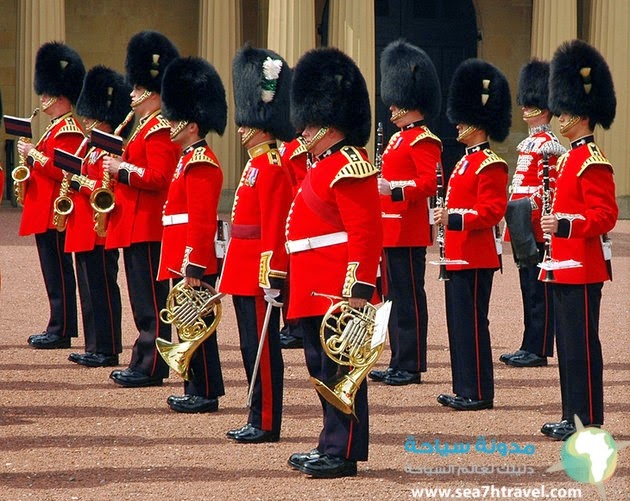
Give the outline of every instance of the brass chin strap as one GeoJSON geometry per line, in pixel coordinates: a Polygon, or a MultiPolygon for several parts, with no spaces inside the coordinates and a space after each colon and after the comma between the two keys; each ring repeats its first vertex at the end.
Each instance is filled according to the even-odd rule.
{"type": "Polygon", "coordinates": [[[249,128],[248,132],[241,137],[241,143],[244,147],[247,144],[260,129],[252,127],[253,128],[249,128]]]}
{"type": "Polygon", "coordinates": [[[460,132],[456,139],[457,141],[461,141],[463,139],[467,137],[475,131],[478,130],[477,127],[471,125],[467,127],[467,128],[460,132]]]}
{"type": "Polygon", "coordinates": [[[524,119],[533,118],[538,116],[542,114],[544,112],[539,108],[535,107],[530,111],[524,111],[523,113],[523,117],[524,119]]]}
{"type": "Polygon", "coordinates": [[[171,129],[170,135],[170,139],[172,140],[176,138],[177,136],[189,123],[188,121],[180,121],[177,126],[173,129],[171,129]]]}
{"type": "Polygon", "coordinates": [[[560,132],[563,134],[569,130],[574,126],[581,120],[581,116],[572,116],[569,120],[560,127],[560,132]]]}
{"type": "Polygon", "coordinates": [[[401,118],[406,115],[409,111],[408,109],[404,108],[400,108],[400,109],[391,115],[390,120],[393,124],[394,123],[401,118]]]}
{"type": "Polygon", "coordinates": [[[313,147],[320,141],[321,141],[328,131],[328,127],[321,127],[313,137],[307,144],[306,147],[308,151],[312,150],[313,147]]]}
{"type": "Polygon", "coordinates": [[[85,132],[89,134],[89,133],[101,124],[102,124],[102,121],[97,120],[93,120],[89,125],[86,125],[86,129],[85,132]]]}
{"type": "Polygon", "coordinates": [[[57,101],[57,97],[50,97],[48,100],[44,101],[42,100],[41,104],[42,106],[42,111],[46,111],[49,108],[57,101]]]}
{"type": "Polygon", "coordinates": [[[136,99],[131,102],[131,107],[134,108],[146,100],[153,94],[152,91],[147,90],[145,89],[141,95],[136,99]]]}

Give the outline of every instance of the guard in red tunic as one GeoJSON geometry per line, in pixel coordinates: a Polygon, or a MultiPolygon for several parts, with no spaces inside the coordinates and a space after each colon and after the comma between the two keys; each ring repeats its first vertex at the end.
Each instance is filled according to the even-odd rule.
{"type": "Polygon", "coordinates": [[[58,149],[74,154],[81,145],[84,135],[72,113],[72,106],[78,99],[85,74],[84,66],[78,53],[63,43],[51,42],[41,46],[36,56],[34,86],[41,100],[41,111],[51,117],[51,121],[38,142],[34,145],[23,140],[18,141],[18,152],[27,159],[30,171],[19,232],[21,236],[34,234],[50,308],[50,318],[44,333],[30,336],[28,342],[32,347],[49,349],[70,347],[70,338],[78,336],[76,293],[76,285],[72,255],[64,253],[65,231],[58,231],[55,221],[54,202],[61,192],[61,183],[65,173],[53,165],[54,150],[58,149]]]}
{"type": "Polygon", "coordinates": [[[507,202],[506,188],[508,168],[506,162],[490,149],[488,138],[501,142],[508,136],[511,119],[511,103],[508,83],[502,72],[492,65],[479,59],[470,59],[463,62],[456,70],[450,86],[447,109],[448,119],[457,126],[459,141],[466,145],[466,153],[455,166],[449,180],[444,208],[435,208],[435,222],[445,225],[445,258],[459,263],[447,264],[447,280],[445,284],[446,311],[454,395],[440,394],[437,399],[439,403],[457,410],[476,410],[493,408],[494,384],[488,313],[494,272],[501,267],[500,240],[497,236],[498,225],[505,213],[507,202]]]}
{"type": "MultiPolygon", "coordinates": [[[[218,272],[218,263],[214,246],[214,237],[217,230],[217,213],[223,179],[223,175],[218,159],[204,139],[210,131],[223,135],[227,119],[227,106],[224,87],[215,69],[202,58],[178,58],[170,64],[165,74],[162,86],[162,108],[164,117],[171,122],[171,140],[182,148],[182,154],[174,174],[163,211],[162,250],[158,280],[181,279],[190,287],[200,287],[202,281],[214,287],[218,272]]],[[[196,347],[190,361],[189,379],[184,382],[184,396],[168,396],[167,402],[172,411],[188,413],[213,412],[218,410],[218,397],[225,395],[217,339],[217,331],[196,347]]],[[[210,315],[205,321],[208,326],[215,319],[210,315]]]]}
{"type": "Polygon", "coordinates": [[[276,52],[246,46],[238,51],[233,61],[233,74],[236,120],[242,144],[247,150],[249,158],[236,191],[232,213],[232,229],[220,282],[220,291],[232,295],[238,325],[241,353],[248,382],[252,388],[250,409],[247,425],[227,431],[228,438],[243,443],[278,442],[281,428],[284,368],[279,341],[279,316],[282,303],[281,292],[287,272],[288,259],[284,245],[284,226],[292,198],[291,180],[288,171],[281,161],[276,139],[287,141],[295,135],[289,117],[290,70],[286,62],[276,52]]]}
{"type": "MultiPolygon", "coordinates": [[[[581,263],[581,267],[554,270],[554,279],[551,283],[555,310],[557,352],[562,402],[562,421],[544,423],[541,432],[556,440],[566,439],[576,431],[576,418],[584,425],[602,425],[604,421],[603,380],[603,361],[599,333],[599,318],[603,282],[612,279],[610,244],[606,234],[614,228],[618,215],[612,166],[594,141],[593,132],[598,124],[607,130],[615,119],[616,99],[611,73],[605,60],[597,50],[583,41],[575,40],[563,44],[557,49],[551,62],[549,104],[553,113],[559,117],[560,131],[571,143],[571,149],[557,161],[558,174],[551,214],[543,216],[541,223],[543,232],[551,234],[551,252],[553,261],[575,260],[581,263]]],[[[546,278],[547,272],[542,272],[541,280],[546,278]]]]}
{"type": "Polygon", "coordinates": [[[383,371],[371,371],[370,379],[397,386],[421,382],[421,372],[427,371],[427,335],[428,323],[427,300],[424,285],[426,261],[426,247],[433,244],[432,227],[429,215],[429,198],[436,195],[436,165],[441,164],[442,142],[430,130],[424,121],[437,118],[441,104],[440,84],[435,67],[426,53],[417,47],[400,40],[387,45],[381,56],[381,97],[391,112],[391,120],[400,130],[392,136],[382,156],[382,176],[379,180],[384,238],[384,252],[387,269],[387,299],[392,301],[389,329],[391,356],[389,367],[383,371]]]}
{"type": "Polygon", "coordinates": [[[170,140],[170,123],[161,116],[160,103],[161,83],[166,67],[178,54],[177,49],[163,34],[152,31],[144,31],[133,36],[128,45],[125,65],[128,82],[133,86],[131,105],[135,112],[137,124],[129,139],[122,157],[106,156],[102,165],[117,179],[116,192],[116,204],[109,221],[106,240],[106,249],[122,248],[129,295],[135,322],[139,335],[134,345],[130,365],[126,370],[114,370],[109,377],[116,383],[125,387],[137,387],[161,385],[164,378],[168,376],[168,366],[156,351],[155,338],[171,339],[171,327],[160,321],[159,312],[164,306],[169,290],[169,282],[157,280],[162,234],[162,210],[181,149],[170,140]]]}
{"type": "MultiPolygon", "coordinates": [[[[365,81],[354,61],[337,49],[325,48],[307,52],[296,65],[292,87],[292,118],[297,130],[301,130],[314,160],[293,203],[287,222],[287,248],[290,254],[290,299],[288,319],[298,319],[298,325],[303,334],[306,361],[309,374],[320,381],[327,381],[342,368],[325,353],[320,340],[320,325],[332,301],[324,295],[346,299],[352,308],[363,308],[374,295],[377,269],[382,249],[381,212],[377,180],[378,171],[369,161],[365,147],[371,131],[371,113],[365,81]]],[[[310,452],[292,454],[288,461],[289,465],[313,477],[332,478],[357,475],[357,461],[368,460],[369,420],[367,396],[367,382],[363,379],[353,400],[356,417],[344,413],[320,397],[323,411],[323,428],[316,448],[310,452]]]]}
{"type": "MultiPolygon", "coordinates": [[[[281,156],[282,164],[286,166],[290,174],[293,190],[294,197],[299,189],[303,180],[306,175],[309,158],[306,141],[300,134],[297,137],[288,142],[283,143],[279,149],[281,156]]],[[[298,329],[295,321],[290,321],[286,319],[286,311],[288,307],[288,297],[289,293],[288,284],[286,284],[285,291],[285,302],[283,308],[284,326],[280,333],[280,344],[282,349],[292,349],[303,348],[303,339],[302,334],[298,329]]]]}
{"type": "MultiPolygon", "coordinates": [[[[105,178],[102,164],[106,151],[92,146],[79,152],[84,158],[80,182],[72,181],[74,209],[68,218],[65,252],[75,252],[76,265],[85,340],[85,353],[71,353],[68,359],[78,364],[91,367],[118,366],[118,356],[122,351],[121,310],[121,297],[117,281],[119,249],[105,249],[105,237],[95,232],[95,212],[91,203],[93,192],[104,188],[103,181],[107,184],[106,189],[112,189],[108,181],[109,173],[105,178]],[[91,188],[86,181],[93,183],[91,188]]],[[[111,134],[122,123],[131,111],[130,86],[124,81],[124,77],[111,69],[97,65],[87,73],[81,94],[77,102],[77,112],[82,118],[87,131],[98,129],[111,134]]],[[[132,124],[128,124],[121,134],[126,137],[132,124]]]]}
{"type": "Polygon", "coordinates": [[[529,125],[529,136],[519,143],[517,164],[510,188],[510,197],[505,217],[507,223],[504,240],[512,243],[513,255],[518,268],[524,319],[524,329],[521,347],[515,352],[501,355],[500,360],[508,365],[519,367],[547,366],[547,357],[553,356],[554,327],[553,322],[553,305],[550,286],[538,280],[540,269],[537,265],[543,260],[545,241],[540,224],[544,199],[543,158],[547,158],[548,170],[548,197],[551,201],[557,171],[555,167],[558,157],[566,151],[552,131],[550,126],[551,114],[548,108],[549,63],[534,59],[526,64],[520,71],[517,100],[523,111],[523,120],[529,125]]]}

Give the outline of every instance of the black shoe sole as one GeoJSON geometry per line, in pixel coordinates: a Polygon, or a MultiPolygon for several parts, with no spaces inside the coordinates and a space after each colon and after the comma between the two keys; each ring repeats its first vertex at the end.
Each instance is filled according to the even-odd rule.
{"type": "Polygon", "coordinates": [[[417,379],[402,381],[398,381],[392,380],[389,378],[385,377],[381,382],[382,382],[387,385],[394,386],[402,386],[414,384],[420,384],[423,382],[419,379],[415,380],[417,379]]]}
{"type": "Polygon", "coordinates": [[[36,349],[66,349],[72,347],[69,338],[67,341],[59,342],[55,342],[42,344],[36,343],[30,343],[30,346],[36,349]]]}
{"type": "Polygon", "coordinates": [[[348,477],[357,475],[357,469],[351,469],[347,471],[335,471],[315,470],[311,469],[306,466],[303,466],[296,468],[300,471],[315,478],[337,478],[348,477]]]}
{"type": "Polygon", "coordinates": [[[110,378],[113,382],[122,387],[129,388],[136,388],[156,386],[163,386],[163,380],[159,379],[157,380],[153,380],[139,383],[137,382],[125,382],[115,378],[110,378]]]}
{"type": "Polygon", "coordinates": [[[520,363],[513,359],[511,359],[505,363],[508,365],[512,367],[523,368],[542,367],[546,367],[549,363],[546,361],[539,361],[527,363],[520,363]]]}
{"type": "Polygon", "coordinates": [[[264,443],[274,443],[279,441],[279,436],[272,436],[262,439],[245,439],[238,436],[235,436],[235,437],[231,439],[239,443],[251,444],[264,443]]]}

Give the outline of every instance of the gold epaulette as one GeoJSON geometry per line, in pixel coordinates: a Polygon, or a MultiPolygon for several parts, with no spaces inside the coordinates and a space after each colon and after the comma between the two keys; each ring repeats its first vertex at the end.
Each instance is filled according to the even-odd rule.
{"type": "Polygon", "coordinates": [[[422,131],[416,138],[411,141],[410,145],[413,146],[424,139],[429,138],[439,143],[441,149],[442,147],[442,143],[441,139],[432,133],[428,128],[422,127],[421,129],[422,131]]]}
{"type": "Polygon", "coordinates": [[[165,119],[160,115],[156,118],[158,118],[158,122],[151,127],[147,132],[145,136],[145,137],[149,137],[152,134],[156,132],[165,129],[169,129],[170,131],[170,122],[165,119]]]}
{"type": "Polygon", "coordinates": [[[278,150],[274,148],[274,149],[269,150],[267,153],[267,157],[270,165],[281,165],[281,158],[278,150]]]}
{"type": "Polygon", "coordinates": [[[478,174],[486,167],[491,164],[500,163],[504,164],[507,170],[508,166],[504,159],[500,157],[490,149],[485,149],[484,152],[486,157],[481,163],[479,167],[475,173],[478,174]]]}
{"type": "Polygon", "coordinates": [[[602,153],[597,144],[593,143],[589,143],[588,147],[590,155],[584,162],[580,170],[577,175],[578,177],[591,165],[595,164],[608,166],[612,171],[612,165],[602,153]]]}
{"type": "Polygon", "coordinates": [[[188,162],[188,165],[195,163],[208,163],[216,167],[219,167],[218,163],[212,158],[206,154],[206,149],[203,145],[194,149],[192,156],[188,162]]]}
{"type": "Polygon", "coordinates": [[[293,152],[290,157],[292,159],[302,154],[304,154],[308,152],[308,148],[306,142],[306,140],[301,136],[297,139],[300,144],[293,152]]]}
{"type": "Polygon", "coordinates": [[[79,127],[73,117],[68,117],[65,124],[56,132],[55,137],[59,136],[59,135],[71,133],[84,135],[83,131],[79,127]]]}
{"type": "Polygon", "coordinates": [[[366,178],[378,173],[378,169],[373,164],[368,161],[364,160],[357,149],[351,146],[346,146],[341,149],[341,153],[348,159],[348,163],[340,169],[331,183],[330,188],[339,180],[345,178],[366,178]]]}

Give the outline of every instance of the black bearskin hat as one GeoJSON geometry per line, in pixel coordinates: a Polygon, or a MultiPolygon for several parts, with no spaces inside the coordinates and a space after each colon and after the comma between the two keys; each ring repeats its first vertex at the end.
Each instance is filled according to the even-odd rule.
{"type": "Polygon", "coordinates": [[[62,42],[49,42],[42,45],[39,49],[36,56],[34,80],[34,88],[37,95],[45,94],[55,97],[63,96],[69,99],[72,104],[76,103],[80,93],[85,73],[85,69],[81,58],[77,52],[62,42]]]}
{"type": "MultiPolygon", "coordinates": [[[[108,123],[114,130],[123,121],[131,110],[131,88],[122,75],[113,70],[102,65],[98,65],[88,71],[84,81],[82,90],[77,102],[76,113],[82,116],[108,123]]],[[[121,134],[123,138],[130,130],[132,123],[130,123],[121,134]]]]}
{"type": "Polygon", "coordinates": [[[519,75],[517,101],[517,105],[535,107],[544,110],[549,108],[548,99],[548,89],[550,66],[548,62],[536,59],[532,59],[522,67],[519,75]]]}
{"type": "Polygon", "coordinates": [[[166,36],[156,31],[144,31],[133,35],[128,44],[125,65],[127,80],[132,86],[137,85],[153,92],[160,93],[162,80],[166,68],[171,61],[179,56],[178,50],[166,36]]]}
{"type": "Polygon", "coordinates": [[[428,120],[434,118],[439,114],[441,103],[441,93],[440,84],[435,66],[427,54],[421,49],[402,40],[391,42],[383,51],[380,59],[381,81],[381,98],[386,106],[394,105],[400,108],[421,111],[428,120]]]}
{"type": "Polygon", "coordinates": [[[550,95],[550,108],[554,114],[568,113],[577,116],[589,118],[591,129],[598,123],[607,130],[615,119],[616,105],[616,97],[611,73],[607,64],[602,55],[593,47],[579,39],[563,43],[556,51],[551,62],[549,91],[550,95]]]}
{"type": "Polygon", "coordinates": [[[213,66],[204,59],[196,57],[174,59],[166,70],[162,84],[162,113],[165,118],[176,121],[187,121],[196,123],[199,127],[201,136],[205,136],[210,130],[222,135],[225,129],[227,120],[227,105],[224,87],[220,77],[213,66]]]}
{"type": "Polygon", "coordinates": [[[295,67],[291,96],[291,109],[292,121],[297,130],[301,131],[308,126],[334,127],[344,133],[349,144],[355,146],[365,146],[369,139],[371,130],[371,112],[368,92],[364,78],[359,69],[352,59],[338,49],[330,47],[314,49],[304,54],[295,67]]]}
{"type": "Polygon", "coordinates": [[[270,133],[276,138],[285,141],[295,138],[295,132],[290,123],[290,114],[289,101],[291,82],[291,69],[283,58],[271,50],[254,48],[247,44],[236,53],[232,64],[234,97],[235,101],[235,120],[237,125],[257,128],[270,133]]]}
{"type": "Polygon", "coordinates": [[[508,82],[503,73],[497,68],[488,62],[478,59],[468,59],[461,63],[456,70],[451,81],[447,105],[447,116],[453,124],[462,123],[484,129],[492,140],[501,142],[507,138],[511,122],[511,100],[508,82]]]}

